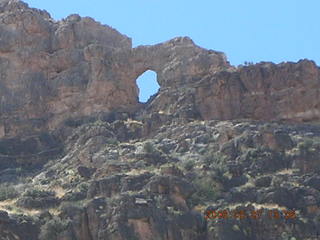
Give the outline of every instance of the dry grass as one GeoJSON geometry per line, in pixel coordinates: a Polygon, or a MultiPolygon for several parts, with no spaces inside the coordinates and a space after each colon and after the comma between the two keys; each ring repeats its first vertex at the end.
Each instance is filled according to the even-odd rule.
{"type": "Polygon", "coordinates": [[[56,216],[60,214],[60,210],[57,208],[52,208],[48,209],[49,213],[53,216],[56,216]]]}
{"type": "Polygon", "coordinates": [[[238,187],[238,188],[242,189],[251,188],[255,187],[255,184],[252,178],[249,177],[249,179],[245,184],[238,187]]]}
{"type": "Polygon", "coordinates": [[[130,176],[134,175],[134,176],[143,174],[148,172],[151,173],[158,174],[159,176],[160,172],[160,169],[161,171],[160,167],[156,167],[150,166],[152,167],[148,167],[144,169],[132,169],[127,172],[125,172],[126,175],[130,175],[130,176]]]}
{"type": "Polygon", "coordinates": [[[41,210],[31,209],[27,209],[19,207],[16,206],[16,203],[17,199],[12,199],[14,200],[8,200],[0,202],[0,210],[2,210],[8,212],[8,214],[21,214],[25,215],[32,216],[39,214],[40,214],[41,210]]]}
{"type": "Polygon", "coordinates": [[[13,206],[15,204],[16,200],[16,199],[11,200],[13,199],[9,200],[3,201],[0,202],[0,210],[7,211],[7,207],[9,206],[13,206]]]}
{"type": "MultiPolygon", "coordinates": [[[[40,214],[42,211],[43,210],[35,209],[29,209],[16,206],[17,199],[12,199],[8,200],[2,201],[0,203],[0,210],[8,212],[8,214],[21,214],[29,216],[32,216],[40,214]]],[[[65,192],[61,187],[57,187],[53,189],[59,197],[63,196],[65,192]]],[[[53,215],[57,215],[60,213],[58,208],[51,208],[47,210],[53,215]]]]}
{"type": "Polygon", "coordinates": [[[65,189],[64,189],[60,186],[56,186],[52,188],[52,192],[53,190],[58,198],[62,198],[65,194],[66,193],[65,189]]]}
{"type": "Polygon", "coordinates": [[[292,175],[294,173],[294,169],[284,169],[282,170],[281,170],[277,172],[276,173],[276,174],[283,175],[292,175]]]}
{"type": "Polygon", "coordinates": [[[132,176],[134,176],[143,174],[147,172],[150,172],[144,169],[132,169],[124,174],[132,176]]]}
{"type": "Polygon", "coordinates": [[[129,123],[134,123],[142,125],[144,124],[140,121],[135,120],[130,118],[129,118],[124,122],[129,123]]]}

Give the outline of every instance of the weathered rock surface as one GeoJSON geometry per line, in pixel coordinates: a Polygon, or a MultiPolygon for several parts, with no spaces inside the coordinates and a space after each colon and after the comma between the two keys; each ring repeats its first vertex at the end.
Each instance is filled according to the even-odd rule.
{"type": "Polygon", "coordinates": [[[306,60],[302,60],[297,63],[284,63],[277,65],[270,63],[260,63],[255,65],[243,67],[233,72],[223,71],[208,78],[203,79],[195,94],[197,103],[204,119],[220,119],[220,120],[243,118],[267,120],[306,121],[319,119],[319,101],[320,97],[319,92],[319,69],[314,62],[306,60]]]}
{"type": "Polygon", "coordinates": [[[186,37],[178,38],[157,45],[132,48],[131,39],[119,33],[108,26],[104,26],[90,18],[73,15],[59,22],[54,21],[47,12],[28,8],[27,4],[17,1],[3,1],[0,6],[0,29],[1,33],[0,52],[1,99],[0,108],[0,137],[6,137],[29,134],[55,128],[61,123],[71,118],[122,109],[129,112],[135,111],[138,106],[138,89],[135,81],[137,77],[147,70],[153,70],[157,73],[160,91],[149,107],[154,112],[162,111],[167,114],[186,118],[219,119],[232,119],[245,118],[269,120],[284,120],[305,121],[318,119],[320,115],[319,108],[319,68],[311,61],[304,60],[297,63],[285,63],[277,65],[270,63],[262,63],[252,66],[237,68],[230,66],[223,53],[203,49],[195,45],[192,40],[186,37]]]}
{"type": "MultiPolygon", "coordinates": [[[[183,124],[174,122],[164,126],[156,132],[152,138],[143,138],[119,141],[116,136],[124,129],[113,128],[113,124],[102,120],[74,127],[73,132],[65,142],[65,154],[51,161],[39,171],[31,174],[32,178],[20,178],[20,182],[12,186],[22,193],[17,196],[3,195],[3,189],[6,185],[1,185],[0,198],[18,199],[14,202],[0,201],[5,211],[9,212],[11,225],[0,224],[10,239],[29,239],[20,234],[21,228],[13,228],[17,223],[12,210],[17,209],[29,216],[28,221],[32,221],[34,228],[30,228],[33,239],[80,240],[110,239],[115,240],[139,239],[144,240],[158,239],[165,240],[242,239],[269,239],[276,240],[288,235],[297,239],[317,239],[319,234],[320,199],[319,184],[319,158],[314,157],[320,153],[320,126],[282,124],[251,121],[193,121],[183,124]],[[244,210],[248,213],[260,210],[265,213],[261,218],[253,219],[248,215],[242,220],[231,217],[226,218],[205,219],[205,209],[234,210],[237,205],[237,211],[244,210]],[[291,219],[269,217],[269,211],[295,210],[296,216],[291,219]],[[162,162],[154,159],[168,159],[162,162]],[[281,137],[282,141],[276,141],[281,137]]],[[[10,192],[8,186],[5,191],[10,192]]]]}
{"type": "Polygon", "coordinates": [[[72,15],[61,21],[54,21],[47,12],[31,8],[18,0],[5,0],[0,2],[0,239],[23,240],[211,240],[272,240],[319,239],[320,231],[320,164],[319,160],[320,148],[320,80],[319,69],[313,61],[302,60],[297,63],[274,64],[265,62],[252,65],[235,67],[230,65],[223,53],[198,47],[189,37],[179,37],[157,45],[132,48],[131,39],[89,18],[72,15]],[[290,219],[270,217],[266,214],[257,219],[246,216],[242,219],[221,216],[214,219],[205,219],[207,209],[212,210],[262,211],[269,212],[295,210],[296,216],[290,219]],[[145,104],[139,103],[136,79],[147,70],[155,70],[161,90],[145,104]]]}

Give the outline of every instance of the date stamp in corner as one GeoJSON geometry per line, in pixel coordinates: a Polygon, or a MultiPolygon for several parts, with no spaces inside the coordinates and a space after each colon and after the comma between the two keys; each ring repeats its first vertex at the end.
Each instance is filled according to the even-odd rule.
{"type": "Polygon", "coordinates": [[[291,219],[295,219],[297,215],[295,210],[280,210],[276,209],[266,210],[259,209],[261,210],[253,210],[249,211],[243,210],[231,210],[224,209],[220,210],[207,210],[206,209],[204,218],[208,220],[211,219],[236,219],[240,220],[244,219],[249,218],[256,220],[260,219],[263,215],[267,216],[271,219],[284,219],[288,220],[291,219]]]}

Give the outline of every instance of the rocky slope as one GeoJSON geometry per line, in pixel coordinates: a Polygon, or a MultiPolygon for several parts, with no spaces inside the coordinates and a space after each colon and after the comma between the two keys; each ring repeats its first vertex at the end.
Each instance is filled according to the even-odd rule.
{"type": "Polygon", "coordinates": [[[313,61],[302,60],[297,63],[264,63],[235,67],[229,64],[223,53],[204,49],[196,45],[187,37],[180,37],[157,45],[132,48],[131,39],[89,18],[72,15],[61,21],[54,21],[47,12],[30,8],[23,1],[0,1],[0,221],[0,239],[19,240],[201,240],[209,239],[230,240],[270,240],[320,239],[320,170],[319,166],[320,140],[320,80],[319,69],[313,61]],[[161,90],[145,104],[139,103],[136,79],[147,70],[155,70],[161,90]]]}

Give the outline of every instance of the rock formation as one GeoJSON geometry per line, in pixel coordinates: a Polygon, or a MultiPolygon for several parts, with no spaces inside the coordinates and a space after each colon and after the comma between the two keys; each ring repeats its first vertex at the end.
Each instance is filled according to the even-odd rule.
{"type": "Polygon", "coordinates": [[[131,39],[115,30],[90,18],[73,15],[57,22],[45,11],[29,8],[27,4],[16,0],[0,1],[0,239],[19,240],[154,240],[204,240],[208,239],[231,240],[319,239],[320,215],[319,169],[320,137],[320,70],[313,61],[304,60],[294,63],[275,64],[267,62],[237,67],[230,65],[223,53],[198,47],[189,37],[179,37],[157,45],[132,48],[131,39]],[[213,219],[205,219],[206,210],[214,211],[218,209],[229,211],[283,211],[296,210],[296,218],[287,219],[282,216],[281,220],[265,215],[258,219],[248,217],[244,220],[224,216],[213,219]],[[145,104],[139,103],[136,79],[147,70],[156,71],[160,91],[145,104]]]}
{"type": "Polygon", "coordinates": [[[59,22],[54,21],[47,12],[28,8],[27,4],[17,1],[7,1],[0,4],[1,16],[0,20],[1,40],[0,44],[1,96],[0,112],[1,116],[0,132],[2,137],[9,137],[56,128],[61,123],[70,118],[111,111],[120,108],[131,112],[139,106],[136,78],[148,69],[157,73],[160,90],[158,95],[152,104],[153,111],[161,111],[170,114],[177,113],[177,109],[181,108],[181,113],[190,107],[199,114],[201,119],[234,119],[245,118],[267,120],[287,120],[300,121],[319,119],[319,68],[311,61],[304,60],[298,63],[285,63],[277,65],[270,63],[262,63],[252,66],[236,68],[229,65],[223,53],[203,49],[197,46],[187,37],[174,39],[154,46],[142,46],[132,49],[131,40],[110,27],[101,25],[90,18],[82,18],[77,15],[72,15],[59,22]]]}

